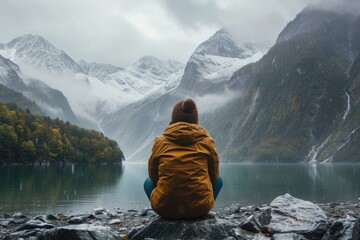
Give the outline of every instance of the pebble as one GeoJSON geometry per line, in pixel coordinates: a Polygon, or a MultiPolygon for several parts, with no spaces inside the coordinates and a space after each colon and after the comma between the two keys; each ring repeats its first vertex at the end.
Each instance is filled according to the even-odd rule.
{"type": "Polygon", "coordinates": [[[121,220],[119,219],[113,219],[109,221],[108,224],[111,225],[116,225],[121,223],[121,220]]]}

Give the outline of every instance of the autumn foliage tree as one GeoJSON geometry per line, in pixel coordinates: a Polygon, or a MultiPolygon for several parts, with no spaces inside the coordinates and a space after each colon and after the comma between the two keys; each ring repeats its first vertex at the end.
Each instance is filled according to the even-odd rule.
{"type": "Polygon", "coordinates": [[[0,103],[0,163],[31,163],[44,161],[56,163],[62,162],[95,163],[108,163],[121,162],[124,158],[123,154],[116,142],[107,138],[101,133],[94,130],[87,130],[58,119],[50,119],[50,118],[31,114],[29,110],[23,111],[13,106],[5,105],[0,103]]]}

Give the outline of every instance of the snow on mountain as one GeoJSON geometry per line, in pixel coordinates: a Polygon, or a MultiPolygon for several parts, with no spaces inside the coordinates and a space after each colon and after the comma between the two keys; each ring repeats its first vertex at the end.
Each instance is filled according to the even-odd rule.
{"type": "Polygon", "coordinates": [[[122,71],[120,71],[111,75],[112,81],[115,81],[121,84],[125,83],[138,92],[144,95],[147,95],[154,92],[159,90],[162,88],[176,85],[180,83],[180,79],[183,73],[184,69],[184,65],[178,62],[169,60],[165,61],[156,58],[151,56],[145,56],[135,63],[122,71]]]}
{"type": "Polygon", "coordinates": [[[4,48],[2,51],[2,55],[8,58],[12,61],[16,63],[20,64],[30,65],[36,69],[51,71],[56,72],[66,70],[70,70],[73,72],[81,72],[80,66],[64,52],[56,48],[49,42],[41,36],[28,34],[14,39],[8,43],[4,44],[4,48]]]}
{"type": "Polygon", "coordinates": [[[184,75],[182,78],[180,86],[184,90],[196,93],[203,94],[209,91],[213,84],[220,83],[229,80],[234,72],[247,64],[258,61],[264,54],[259,47],[249,43],[241,44],[234,40],[234,38],[228,31],[221,29],[206,41],[199,45],[190,58],[186,66],[184,75]]]}
{"type": "Polygon", "coordinates": [[[19,65],[24,75],[30,78],[35,78],[41,80],[47,85],[62,92],[69,102],[77,117],[92,123],[95,127],[98,121],[105,115],[132,102],[139,100],[148,95],[163,89],[170,89],[179,84],[184,69],[184,65],[175,61],[163,61],[151,56],[144,57],[132,65],[124,69],[119,67],[108,64],[94,63],[88,63],[83,60],[76,62],[64,52],[56,48],[52,44],[42,37],[29,34],[14,39],[8,43],[0,45],[0,54],[19,65]]]}
{"type": "Polygon", "coordinates": [[[110,74],[112,74],[120,71],[124,69],[123,68],[111,65],[112,64],[106,64],[98,63],[92,62],[94,63],[88,63],[84,60],[81,60],[78,62],[85,74],[86,74],[91,77],[95,77],[99,79],[100,80],[104,81],[108,79],[110,74]]]}

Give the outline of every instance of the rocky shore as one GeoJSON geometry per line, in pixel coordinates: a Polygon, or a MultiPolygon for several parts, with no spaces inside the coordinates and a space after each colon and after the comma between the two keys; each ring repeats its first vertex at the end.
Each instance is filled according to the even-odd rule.
{"type": "Polygon", "coordinates": [[[111,211],[103,208],[94,209],[90,213],[74,215],[56,214],[42,215],[30,218],[20,213],[0,215],[0,239],[9,240],[19,239],[38,240],[48,239],[55,240],[77,239],[86,240],[107,239],[111,240],[126,239],[234,239],[252,239],[261,240],[272,239],[276,240],[287,239],[307,240],[316,239],[328,240],[337,239],[360,239],[360,201],[356,203],[336,203],[316,204],[293,197],[289,194],[285,194],[274,199],[269,205],[255,206],[246,206],[232,205],[216,213],[212,212],[202,218],[189,221],[172,221],[161,218],[149,208],[141,211],[133,210],[122,212],[115,209],[111,211]]]}

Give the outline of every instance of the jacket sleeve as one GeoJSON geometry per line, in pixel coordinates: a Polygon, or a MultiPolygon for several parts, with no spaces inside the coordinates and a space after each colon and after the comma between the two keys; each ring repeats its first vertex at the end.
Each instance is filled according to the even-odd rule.
{"type": "Polygon", "coordinates": [[[159,141],[158,138],[155,138],[155,141],[153,146],[151,155],[148,161],[148,173],[151,180],[155,185],[157,185],[158,177],[158,166],[159,162],[157,154],[158,146],[157,146],[159,141]]]}
{"type": "Polygon", "coordinates": [[[208,168],[209,172],[210,180],[213,181],[219,176],[219,158],[216,149],[214,141],[212,138],[210,138],[209,143],[210,153],[211,153],[208,159],[208,168]]]}

